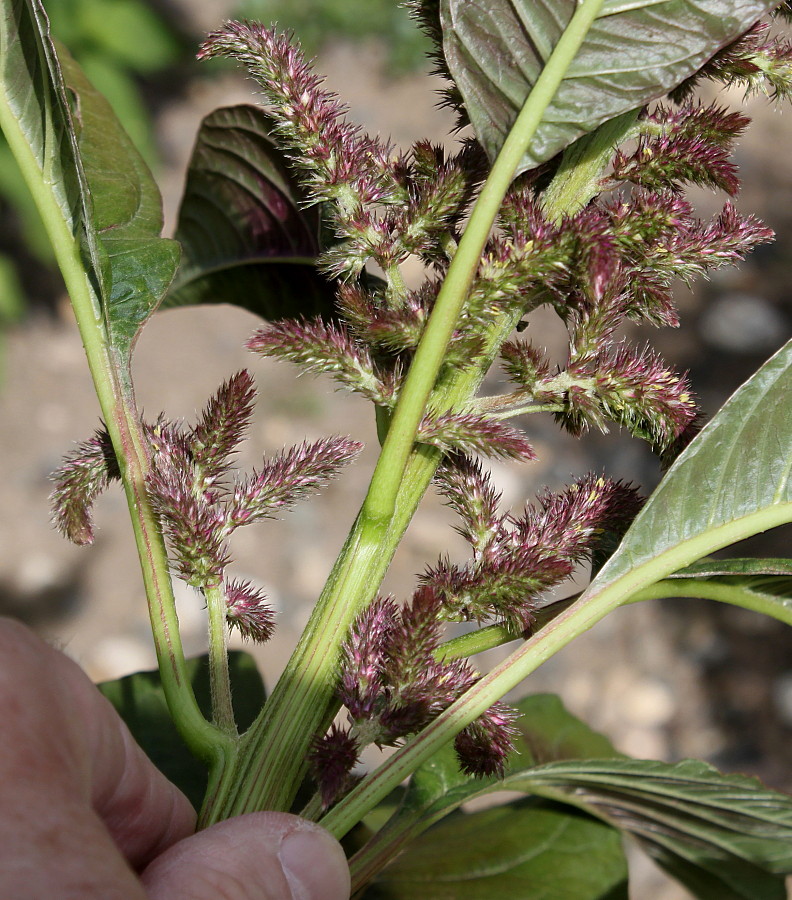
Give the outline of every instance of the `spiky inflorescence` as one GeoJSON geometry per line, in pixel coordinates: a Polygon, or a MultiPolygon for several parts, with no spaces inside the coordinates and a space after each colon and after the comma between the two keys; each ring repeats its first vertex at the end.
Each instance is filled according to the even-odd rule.
{"type": "Polygon", "coordinates": [[[277,139],[290,155],[294,165],[302,171],[308,191],[315,201],[333,200],[349,211],[361,205],[387,201],[398,188],[391,148],[364,134],[344,118],[347,109],[337,101],[336,95],[321,88],[323,79],[315,74],[289,36],[255,22],[231,21],[207,37],[200,50],[198,58],[227,57],[241,61],[263,88],[264,96],[277,127],[277,139]]]}
{"type": "Polygon", "coordinates": [[[336,476],[341,468],[352,460],[362,450],[362,445],[347,438],[329,437],[310,444],[306,442],[284,451],[265,463],[261,469],[244,478],[235,481],[232,492],[226,502],[227,520],[231,528],[268,518],[288,509],[300,500],[321,490],[336,476]]]}
{"type": "Polygon", "coordinates": [[[361,749],[353,736],[334,723],[327,734],[315,741],[309,754],[309,762],[318,786],[324,808],[328,807],[351,786],[352,778],[350,774],[356,763],[361,749]]]}
{"type": "MultiPolygon", "coordinates": [[[[678,101],[687,99],[701,79],[715,80],[726,86],[742,87],[747,95],[763,93],[775,99],[785,99],[792,95],[792,44],[784,38],[770,35],[770,26],[766,23],[758,22],[739,38],[718,52],[693,76],[673,91],[671,97],[678,101]]],[[[785,16],[783,5],[778,11],[785,16]]]]}
{"type": "Polygon", "coordinates": [[[226,619],[231,630],[236,628],[242,637],[258,643],[264,643],[271,637],[274,630],[274,612],[268,602],[265,593],[245,581],[234,580],[224,583],[223,588],[227,606],[226,619]]]}
{"type": "Polygon", "coordinates": [[[328,374],[345,387],[360,393],[377,404],[389,406],[395,402],[395,389],[391,372],[378,370],[368,348],[352,337],[344,326],[331,324],[316,320],[285,320],[272,324],[256,332],[247,342],[248,349],[265,357],[273,357],[293,362],[313,374],[328,374]]]}
{"type": "Polygon", "coordinates": [[[190,432],[189,444],[194,464],[202,469],[206,480],[216,479],[227,469],[229,457],[244,437],[252,417],[255,389],[252,377],[245,369],[230,378],[209,401],[199,420],[190,432]]]}
{"type": "MultiPolygon", "coordinates": [[[[339,698],[347,710],[349,726],[345,731],[334,725],[329,734],[315,744],[311,762],[325,805],[332,803],[343,788],[360,750],[372,743],[382,746],[395,746],[401,739],[422,729],[476,682],[478,676],[466,660],[440,661],[436,658],[440,640],[439,600],[427,587],[418,587],[410,603],[400,609],[390,598],[380,598],[354,622],[342,651],[342,673],[338,689],[339,698]]],[[[506,758],[513,748],[513,712],[499,702],[469,726],[459,744],[460,760],[465,771],[481,775],[502,773],[506,758]]]]}
{"type": "Polygon", "coordinates": [[[79,545],[92,544],[94,536],[91,512],[93,503],[111,481],[121,478],[118,465],[107,430],[103,426],[94,436],[67,455],[63,463],[51,476],[56,486],[50,496],[53,522],[60,532],[70,540],[79,545]]]}
{"type": "Polygon", "coordinates": [[[521,432],[512,426],[488,416],[472,413],[448,413],[435,417],[428,415],[421,421],[417,435],[417,441],[438,447],[447,452],[457,452],[495,457],[528,460],[536,459],[535,451],[521,432]]]}
{"type": "MultiPolygon", "coordinates": [[[[357,455],[362,446],[346,438],[332,437],[286,449],[248,477],[231,477],[229,460],[250,421],[254,393],[252,380],[247,372],[240,372],[223,385],[207,405],[194,428],[187,430],[161,419],[147,429],[151,450],[151,466],[147,481],[152,504],[161,521],[172,552],[174,565],[183,579],[199,589],[222,585],[230,558],[228,538],[236,528],[278,514],[306,496],[318,491],[357,455]]],[[[272,633],[272,613],[263,595],[246,583],[230,581],[224,585],[229,626],[237,628],[244,637],[263,642],[272,633]]]]}
{"type": "Polygon", "coordinates": [[[496,618],[518,631],[529,629],[541,594],[567,579],[581,560],[592,557],[605,533],[622,533],[641,504],[635,490],[618,482],[588,476],[559,494],[547,493],[538,498],[537,506],[530,507],[518,518],[497,512],[498,496],[478,464],[458,456],[442,468],[437,476],[440,487],[450,506],[460,514],[464,525],[459,531],[473,547],[475,557],[462,567],[442,559],[424,574],[422,581],[439,605],[438,615],[444,619],[481,621],[496,618]]]}
{"type": "Polygon", "coordinates": [[[629,181],[649,189],[675,189],[684,182],[719,188],[730,194],[736,194],[739,188],[736,165],[730,159],[734,141],[745,129],[751,120],[738,113],[731,113],[714,104],[707,107],[689,105],[678,110],[659,105],[641,121],[638,147],[628,155],[618,148],[614,157],[612,177],[615,182],[629,181]]]}

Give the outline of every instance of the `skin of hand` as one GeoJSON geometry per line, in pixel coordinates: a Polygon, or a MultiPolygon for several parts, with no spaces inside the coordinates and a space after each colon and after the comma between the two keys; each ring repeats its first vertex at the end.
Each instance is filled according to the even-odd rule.
{"type": "Polygon", "coordinates": [[[349,900],[349,871],[340,845],[321,827],[286,813],[254,813],[225,821],[195,834],[195,812],[186,797],[153,766],[115,711],[76,664],[16,622],[0,618],[0,897],[22,900],[273,900],[349,900]]]}

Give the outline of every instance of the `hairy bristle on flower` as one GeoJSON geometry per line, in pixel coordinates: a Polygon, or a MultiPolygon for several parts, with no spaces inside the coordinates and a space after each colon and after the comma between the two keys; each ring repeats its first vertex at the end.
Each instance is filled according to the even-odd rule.
{"type": "Polygon", "coordinates": [[[234,580],[225,583],[223,588],[226,600],[226,621],[231,629],[237,629],[242,637],[258,643],[264,643],[271,637],[274,630],[274,611],[268,602],[264,592],[245,581],[234,580]]]}
{"type": "Polygon", "coordinates": [[[310,444],[306,442],[286,450],[264,463],[263,467],[235,483],[233,493],[228,502],[228,524],[233,528],[269,517],[294,505],[298,501],[319,491],[360,453],[363,445],[348,438],[336,436],[322,439],[310,444]]]}
{"type": "Polygon", "coordinates": [[[377,369],[367,348],[353,338],[345,327],[316,320],[283,320],[258,331],[246,343],[248,349],[265,357],[274,357],[292,362],[312,374],[328,374],[344,386],[360,393],[379,404],[388,406],[395,402],[393,387],[377,369]]]}
{"type": "Polygon", "coordinates": [[[454,746],[463,772],[478,777],[492,776],[500,777],[504,775],[507,759],[514,750],[514,739],[519,731],[513,726],[519,715],[516,711],[501,702],[497,702],[458,734],[455,739],[454,746]]]}
{"type": "Polygon", "coordinates": [[[579,390],[567,390],[563,399],[564,409],[555,417],[575,434],[589,424],[606,431],[605,420],[627,428],[634,436],[647,439],[660,453],[673,442],[698,415],[697,404],[688,380],[670,370],[656,353],[647,348],[639,352],[623,343],[599,354],[572,360],[567,369],[566,376],[579,390]]]}
{"type": "Polygon", "coordinates": [[[224,569],[230,560],[225,538],[228,532],[227,516],[222,506],[207,499],[196,490],[197,474],[191,458],[183,448],[169,442],[166,449],[162,447],[153,453],[151,468],[147,477],[147,486],[152,505],[160,519],[174,555],[177,569],[186,582],[196,587],[220,583],[224,569]]]}
{"type": "Polygon", "coordinates": [[[231,21],[207,37],[200,50],[198,58],[227,57],[241,61],[263,88],[265,100],[277,125],[274,137],[290,154],[294,165],[303,172],[304,183],[313,201],[334,200],[349,212],[361,205],[387,201],[396,188],[391,148],[366,135],[345,120],[346,107],[338,102],[336,95],[321,88],[322,79],[315,74],[289,36],[255,22],[231,21]]]}
{"type": "Polygon", "coordinates": [[[252,415],[255,392],[252,376],[245,369],[230,378],[208,402],[199,420],[188,435],[194,463],[202,469],[206,479],[215,479],[226,469],[226,461],[237,445],[243,440],[252,415]]]}
{"type": "Polygon", "coordinates": [[[474,549],[480,551],[500,532],[501,518],[497,511],[502,495],[493,487],[489,474],[483,472],[480,462],[464,455],[458,454],[446,458],[437,471],[435,481],[439,491],[448,505],[462,519],[462,525],[456,529],[474,549]]]}
{"type": "Polygon", "coordinates": [[[332,805],[350,786],[350,774],[356,763],[359,755],[359,750],[356,739],[333,722],[328,733],[315,741],[309,754],[309,763],[325,809],[332,805]]]}
{"type": "Polygon", "coordinates": [[[636,489],[621,482],[589,474],[558,493],[548,491],[539,496],[537,505],[528,507],[522,516],[514,520],[514,534],[524,547],[534,546],[542,548],[573,563],[589,557],[604,532],[622,532],[639,511],[642,501],[636,489]]]}
{"type": "Polygon", "coordinates": [[[730,194],[736,194],[739,189],[737,166],[729,159],[733,142],[749,125],[749,119],[737,113],[730,113],[715,105],[707,107],[689,105],[680,109],[673,109],[660,105],[643,120],[637,148],[629,155],[618,149],[614,158],[612,176],[615,181],[629,181],[650,189],[675,189],[684,182],[719,188],[730,194]]]}
{"type": "Polygon", "coordinates": [[[425,416],[420,425],[417,436],[419,442],[429,444],[447,452],[457,452],[501,458],[521,459],[526,461],[537,459],[534,449],[520,431],[512,426],[491,417],[473,413],[456,413],[450,412],[435,417],[425,416]]]}
{"type": "Polygon", "coordinates": [[[378,698],[382,688],[381,670],[384,664],[384,654],[391,633],[396,626],[398,618],[398,608],[392,598],[378,598],[353,623],[348,637],[342,648],[342,674],[339,686],[340,699],[354,719],[365,719],[374,715],[378,698]]]}
{"type": "Polygon", "coordinates": [[[103,427],[98,429],[93,437],[80,445],[66,456],[63,463],[51,476],[55,486],[50,496],[53,523],[62,534],[78,545],[92,544],[94,536],[91,512],[94,502],[111,481],[121,478],[118,465],[107,430],[103,427]]]}

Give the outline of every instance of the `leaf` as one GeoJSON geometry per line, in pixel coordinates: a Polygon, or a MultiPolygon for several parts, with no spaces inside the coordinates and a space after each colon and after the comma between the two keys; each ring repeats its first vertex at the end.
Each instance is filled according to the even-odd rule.
{"type": "MultiPolygon", "coordinates": [[[[473,778],[462,773],[452,745],[448,744],[430,760],[415,771],[397,810],[376,836],[352,861],[352,872],[364,883],[404,846],[415,839],[434,823],[456,810],[466,801],[501,789],[503,783],[497,778],[473,778]]],[[[512,764],[522,767],[560,759],[619,756],[607,739],[594,731],[566,710],[557,695],[539,694],[524,698],[514,705],[521,715],[516,724],[519,733],[515,740],[516,751],[512,764]]]]}
{"type": "Polygon", "coordinates": [[[489,900],[502,897],[511,900],[549,900],[553,898],[573,898],[577,900],[627,900],[627,869],[618,833],[594,820],[547,803],[524,800],[472,814],[453,816],[427,833],[392,864],[362,896],[366,900],[489,900]]]}
{"type": "Polygon", "coordinates": [[[756,584],[761,576],[767,576],[767,582],[771,583],[776,578],[782,578],[787,579],[792,577],[792,560],[776,558],[729,558],[727,559],[711,559],[699,562],[686,567],[668,576],[675,579],[694,578],[729,578],[741,582],[751,580],[756,584]]]}
{"type": "Polygon", "coordinates": [[[161,202],[155,183],[103,97],[89,84],[72,59],[62,50],[62,64],[50,39],[47,18],[39,0],[4,0],[0,13],[0,123],[17,158],[41,203],[55,206],[61,222],[50,222],[54,242],[62,243],[64,230],[80,244],[97,318],[103,318],[110,343],[123,363],[127,363],[135,336],[160,299],[172,277],[178,257],[178,245],[158,237],[162,224],[161,202]]]}
{"type": "Polygon", "coordinates": [[[298,316],[329,315],[333,301],[333,288],[316,272],[315,263],[319,250],[317,210],[303,212],[299,207],[304,197],[270,138],[271,122],[265,113],[255,107],[244,105],[216,110],[202,121],[189,167],[176,234],[183,247],[183,261],[165,303],[167,307],[208,302],[237,304],[270,320],[298,316]]]}
{"type": "MultiPolygon", "coordinates": [[[[534,168],[606,121],[659,98],[696,72],[711,56],[750,27],[760,16],[777,5],[777,0],[696,0],[606,0],[550,105],[515,174],[534,168]]],[[[492,160],[496,157],[541,71],[580,4],[575,0],[489,0],[485,3],[462,0],[435,0],[442,34],[442,52],[449,73],[460,93],[475,133],[492,160]]]]}
{"type": "Polygon", "coordinates": [[[634,836],[656,861],[702,900],[786,900],[783,876],[792,872],[792,798],[765,788],[758,780],[739,775],[723,775],[703,761],[687,760],[676,764],[630,759],[599,761],[561,762],[507,776],[503,786],[570,802],[634,836]]]}
{"type": "Polygon", "coordinates": [[[628,530],[619,547],[575,606],[598,606],[604,611],[628,599],[630,595],[705,555],[755,533],[792,520],[792,417],[789,413],[789,400],[792,390],[792,340],[731,396],[722,409],[677,459],[628,530]]]}
{"type": "MultiPolygon", "coordinates": [[[[126,723],[137,742],[160,770],[186,794],[196,808],[200,807],[206,789],[207,773],[204,765],[192,756],[179,735],[168,710],[158,669],[134,674],[112,681],[102,683],[98,687],[114,706],[126,723]]],[[[253,658],[244,652],[230,651],[229,664],[232,683],[234,687],[234,705],[240,732],[248,727],[260,711],[265,699],[264,687],[253,658]]],[[[211,702],[208,663],[208,657],[204,655],[187,661],[187,672],[200,707],[206,716],[211,716],[211,702]]]]}
{"type": "Polygon", "coordinates": [[[123,358],[128,358],[141,326],[156,308],[172,280],[179,260],[180,250],[177,242],[159,237],[163,225],[161,197],[149,170],[114,114],[109,103],[88,81],[75,61],[61,50],[61,64],[66,88],[74,97],[74,125],[91,203],[90,218],[84,227],[96,234],[106,273],[103,282],[103,307],[112,345],[123,358]]]}

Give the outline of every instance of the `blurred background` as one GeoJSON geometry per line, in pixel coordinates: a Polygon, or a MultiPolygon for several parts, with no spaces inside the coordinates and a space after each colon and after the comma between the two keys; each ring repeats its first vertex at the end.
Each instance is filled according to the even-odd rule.
{"type": "MultiPolygon", "coordinates": [[[[0,483],[0,613],[21,618],[73,656],[96,681],[155,666],[129,519],[121,492],[110,490],[96,506],[97,538],[93,548],[71,547],[49,525],[49,475],[75,443],[89,437],[98,422],[98,408],[71,312],[40,223],[5,145],[0,145],[0,455],[5,476],[0,483]]],[[[168,234],[173,230],[187,162],[201,118],[216,107],[253,100],[254,87],[229,65],[195,63],[194,54],[202,35],[228,17],[247,16],[292,29],[359,123],[405,147],[418,137],[451,144],[452,116],[436,107],[438,83],[427,75],[426,40],[393,0],[47,0],[54,30],[111,102],[162,185],[168,234]]],[[[756,774],[773,787],[792,791],[792,635],[775,621],[718,604],[686,600],[638,605],[616,613],[536,672],[524,690],[558,692],[571,710],[634,756],[672,760],[701,756],[725,770],[756,774]]],[[[247,468],[284,445],[333,433],[349,434],[369,444],[362,459],[315,502],[300,506],[283,520],[240,531],[234,543],[235,573],[265,587],[279,613],[277,639],[255,652],[270,686],[281,669],[317,596],[364,493],[377,450],[372,411],[361,399],[336,392],[328,382],[299,378],[291,366],[252,358],[241,346],[259,321],[239,308],[175,309],[155,316],[140,339],[134,362],[138,399],[147,416],[191,419],[224,379],[242,367],[251,368],[261,391],[254,427],[238,461],[247,468]]],[[[792,317],[792,210],[791,119],[759,98],[747,104],[755,123],[737,147],[744,188],[737,205],[759,216],[777,232],[777,242],[756,252],[744,265],[679,293],[682,329],[640,332],[678,368],[687,370],[709,415],[790,336],[792,317]]],[[[541,459],[529,467],[496,463],[494,475],[507,503],[520,507],[545,485],[555,488],[593,469],[636,482],[648,493],[659,479],[659,467],[642,444],[618,434],[590,434],[578,442],[535,416],[527,423],[541,459]]],[[[395,561],[384,587],[402,597],[410,594],[415,575],[444,552],[464,553],[447,512],[434,496],[428,496],[395,561]]],[[[205,649],[202,602],[177,584],[184,641],[190,654],[205,649]]],[[[688,896],[642,863],[634,896],[676,900],[688,896]]],[[[563,358],[564,330],[542,311],[531,317],[533,339],[563,358]]],[[[792,555],[788,528],[758,538],[731,555],[792,555]]],[[[703,216],[716,212],[725,198],[701,191],[695,198],[703,216]]]]}

